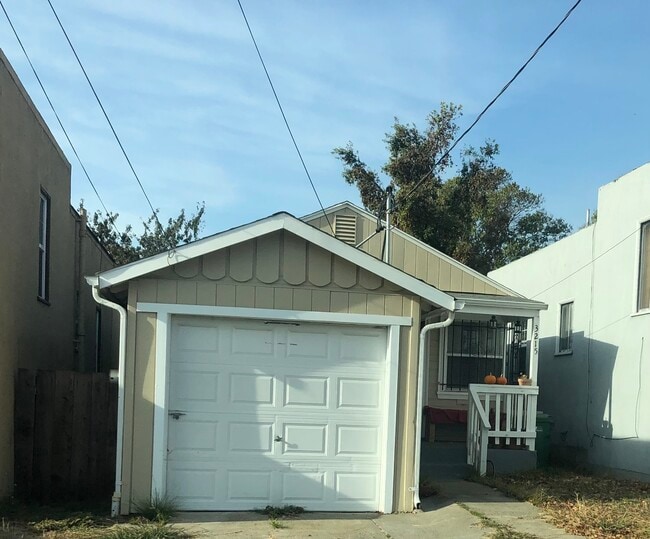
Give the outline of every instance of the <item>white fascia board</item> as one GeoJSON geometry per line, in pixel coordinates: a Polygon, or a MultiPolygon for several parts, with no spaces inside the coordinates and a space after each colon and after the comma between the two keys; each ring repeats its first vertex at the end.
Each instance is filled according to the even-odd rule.
{"type": "Polygon", "coordinates": [[[282,229],[285,216],[280,214],[272,216],[264,220],[248,224],[174,249],[148,258],[115,268],[99,274],[99,278],[102,288],[115,285],[165,268],[171,265],[178,264],[203,255],[282,229]]]}
{"type": "Polygon", "coordinates": [[[506,299],[501,300],[494,298],[464,298],[458,300],[465,303],[462,313],[473,314],[498,315],[511,316],[519,316],[527,318],[538,316],[540,311],[548,309],[548,305],[538,302],[510,301],[506,299]]]}
{"type": "Polygon", "coordinates": [[[449,310],[455,310],[455,301],[453,297],[381,261],[362,251],[339,240],[334,237],[307,224],[288,214],[284,213],[271,216],[267,218],[175,249],[155,256],[104,272],[98,275],[100,288],[111,286],[163,269],[170,265],[177,264],[282,229],[286,230],[302,238],[415,294],[434,304],[449,310]]]}
{"type": "MultiPolygon", "coordinates": [[[[524,297],[519,293],[507,287],[501,283],[465,265],[451,257],[403,231],[397,228],[391,227],[392,232],[405,240],[413,243],[447,262],[453,266],[472,275],[474,277],[481,280],[487,284],[516,297],[524,297]]],[[[328,215],[344,208],[350,209],[375,221],[377,217],[363,208],[359,207],[349,201],[345,201],[326,208],[324,212],[328,215]]],[[[310,214],[301,218],[301,220],[306,221],[314,219],[323,214],[322,210],[310,214]]],[[[381,218],[381,224],[385,226],[385,220],[381,218]]]]}

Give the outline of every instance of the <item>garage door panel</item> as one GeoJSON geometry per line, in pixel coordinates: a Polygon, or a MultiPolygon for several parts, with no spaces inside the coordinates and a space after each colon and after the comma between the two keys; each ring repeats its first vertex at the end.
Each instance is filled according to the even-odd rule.
{"type": "Polygon", "coordinates": [[[374,472],[335,472],[335,490],[337,502],[374,502],[378,496],[378,474],[374,472]]]}
{"type": "Polygon", "coordinates": [[[227,479],[226,500],[239,502],[248,501],[257,503],[262,502],[270,503],[271,499],[272,471],[260,470],[231,470],[227,472],[227,479]]]}
{"type": "Polygon", "coordinates": [[[379,509],[379,480],[382,475],[385,414],[384,378],[385,374],[386,332],[379,329],[307,324],[295,327],[254,322],[198,318],[187,325],[193,329],[185,333],[180,348],[175,339],[181,332],[177,327],[172,334],[169,408],[183,411],[185,415],[168,423],[168,488],[183,509],[206,510],[241,510],[285,503],[300,505],[311,510],[375,511],[379,509]],[[189,346],[202,347],[187,341],[207,334],[214,351],[190,350],[189,346]],[[194,331],[202,323],[214,330],[205,333],[194,331]],[[204,361],[203,354],[212,355],[209,364],[204,361]]]}
{"type": "Polygon", "coordinates": [[[219,453],[219,438],[220,422],[210,418],[205,420],[184,418],[179,420],[169,432],[168,446],[169,454],[167,458],[181,460],[206,459],[216,459],[219,453]]]}
{"type": "Polygon", "coordinates": [[[275,380],[273,376],[267,374],[255,373],[231,373],[229,377],[229,400],[231,405],[251,405],[255,406],[264,405],[273,405],[275,401],[275,380]]]}
{"type": "MultiPolygon", "coordinates": [[[[192,325],[178,324],[175,338],[176,347],[180,351],[187,352],[186,356],[193,359],[194,355],[190,352],[214,352],[218,351],[219,341],[219,331],[217,327],[211,327],[192,325]]],[[[200,357],[206,360],[211,356],[205,354],[197,354],[196,357],[200,357]]],[[[182,357],[177,360],[183,361],[182,357]]]]}
{"type": "Polygon", "coordinates": [[[293,456],[307,455],[314,456],[326,456],[327,452],[328,434],[329,426],[326,421],[322,423],[284,423],[282,431],[282,441],[278,442],[281,454],[293,456]]]}
{"type": "Polygon", "coordinates": [[[257,421],[231,421],[228,426],[228,451],[232,454],[249,453],[264,454],[268,455],[272,453],[273,449],[273,438],[274,424],[270,421],[265,422],[257,421]]]}
{"type": "Polygon", "coordinates": [[[290,472],[282,475],[282,488],[281,495],[282,503],[302,505],[306,502],[325,502],[326,484],[326,472],[290,472]]]}
{"type": "Polygon", "coordinates": [[[173,397],[170,403],[170,408],[175,410],[190,411],[207,411],[216,410],[219,397],[219,381],[220,377],[218,373],[201,370],[193,371],[181,371],[175,370],[173,373],[173,397]]]}
{"type": "Polygon", "coordinates": [[[359,425],[337,425],[336,430],[336,456],[359,457],[363,458],[371,456],[378,457],[380,454],[380,429],[378,425],[365,426],[359,425]]]}
{"type": "Polygon", "coordinates": [[[236,356],[242,355],[260,357],[272,357],[275,352],[275,342],[273,330],[267,329],[255,329],[247,327],[236,327],[232,329],[231,338],[231,355],[236,356]]]}
{"type": "Polygon", "coordinates": [[[327,408],[329,399],[329,377],[307,376],[297,374],[284,377],[284,406],[293,408],[302,407],[306,407],[311,408],[316,407],[327,408]]]}
{"type": "Polygon", "coordinates": [[[379,379],[355,378],[338,378],[338,407],[349,409],[379,409],[381,402],[382,386],[379,379]]]}

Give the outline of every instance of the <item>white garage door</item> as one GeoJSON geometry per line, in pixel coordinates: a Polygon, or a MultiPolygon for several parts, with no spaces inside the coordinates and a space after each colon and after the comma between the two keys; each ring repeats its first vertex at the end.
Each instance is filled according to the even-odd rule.
{"type": "Polygon", "coordinates": [[[385,381],[387,338],[385,329],[342,326],[241,321],[200,317],[174,318],[172,334],[168,431],[167,488],[182,508],[194,510],[236,510],[288,504],[300,505],[309,510],[340,511],[375,511],[379,509],[383,474],[386,408],[385,381]]]}

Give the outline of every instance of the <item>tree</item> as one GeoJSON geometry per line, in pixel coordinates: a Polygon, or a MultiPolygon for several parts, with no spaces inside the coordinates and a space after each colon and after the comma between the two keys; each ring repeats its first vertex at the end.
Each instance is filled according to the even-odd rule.
{"type": "MultiPolygon", "coordinates": [[[[429,114],[425,130],[421,131],[414,125],[403,124],[396,118],[391,130],[384,139],[389,155],[382,169],[393,189],[396,209],[393,219],[399,228],[460,261],[483,273],[526,255],[567,235],[572,229],[564,220],[552,217],[543,208],[543,197],[516,183],[509,172],[494,162],[499,150],[497,143],[488,140],[479,150],[468,148],[462,153],[462,161],[456,175],[445,181],[442,176],[453,166],[451,156],[445,154],[453,142],[458,129],[456,122],[461,114],[461,107],[450,103],[442,103],[440,109],[429,114]],[[428,178],[412,193],[413,187],[424,177],[428,178]]],[[[332,150],[343,163],[343,176],[346,182],[357,187],[364,207],[375,213],[384,211],[386,192],[380,181],[380,174],[369,168],[359,157],[352,144],[332,150]]]]}
{"type": "MultiPolygon", "coordinates": [[[[203,226],[202,220],[205,212],[205,203],[199,203],[196,213],[188,217],[182,208],[177,218],[170,218],[164,227],[158,218],[159,209],[143,222],[144,232],[138,236],[133,230],[132,224],[127,225],[122,232],[117,232],[116,222],[120,214],[109,212],[106,216],[100,211],[96,211],[88,221],[88,225],[118,265],[125,264],[163,252],[198,239],[203,226]]],[[[84,208],[81,202],[80,209],[84,208]]]]}

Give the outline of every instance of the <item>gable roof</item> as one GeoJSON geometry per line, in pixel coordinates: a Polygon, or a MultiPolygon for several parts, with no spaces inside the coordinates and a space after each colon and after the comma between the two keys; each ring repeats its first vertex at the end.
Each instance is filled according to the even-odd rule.
{"type": "Polygon", "coordinates": [[[385,279],[416,295],[421,297],[435,305],[451,310],[455,310],[455,299],[450,295],[380,260],[308,224],[285,212],[281,212],[263,219],[225,231],[163,253],[100,273],[93,277],[86,278],[90,284],[105,288],[129,281],[178,263],[202,256],[260,236],[281,230],[287,231],[385,279]]]}
{"type": "MultiPolygon", "coordinates": [[[[391,227],[392,233],[397,236],[445,262],[464,273],[505,295],[515,297],[524,297],[515,291],[469,267],[418,239],[403,231],[397,228],[391,227]]],[[[328,216],[345,209],[350,210],[373,222],[377,222],[377,217],[370,212],[348,201],[345,201],[326,208],[324,211],[328,216]]],[[[323,216],[323,211],[317,211],[300,218],[306,222],[313,221],[323,216]]],[[[385,221],[381,220],[382,225],[385,226],[385,221]]]]}

